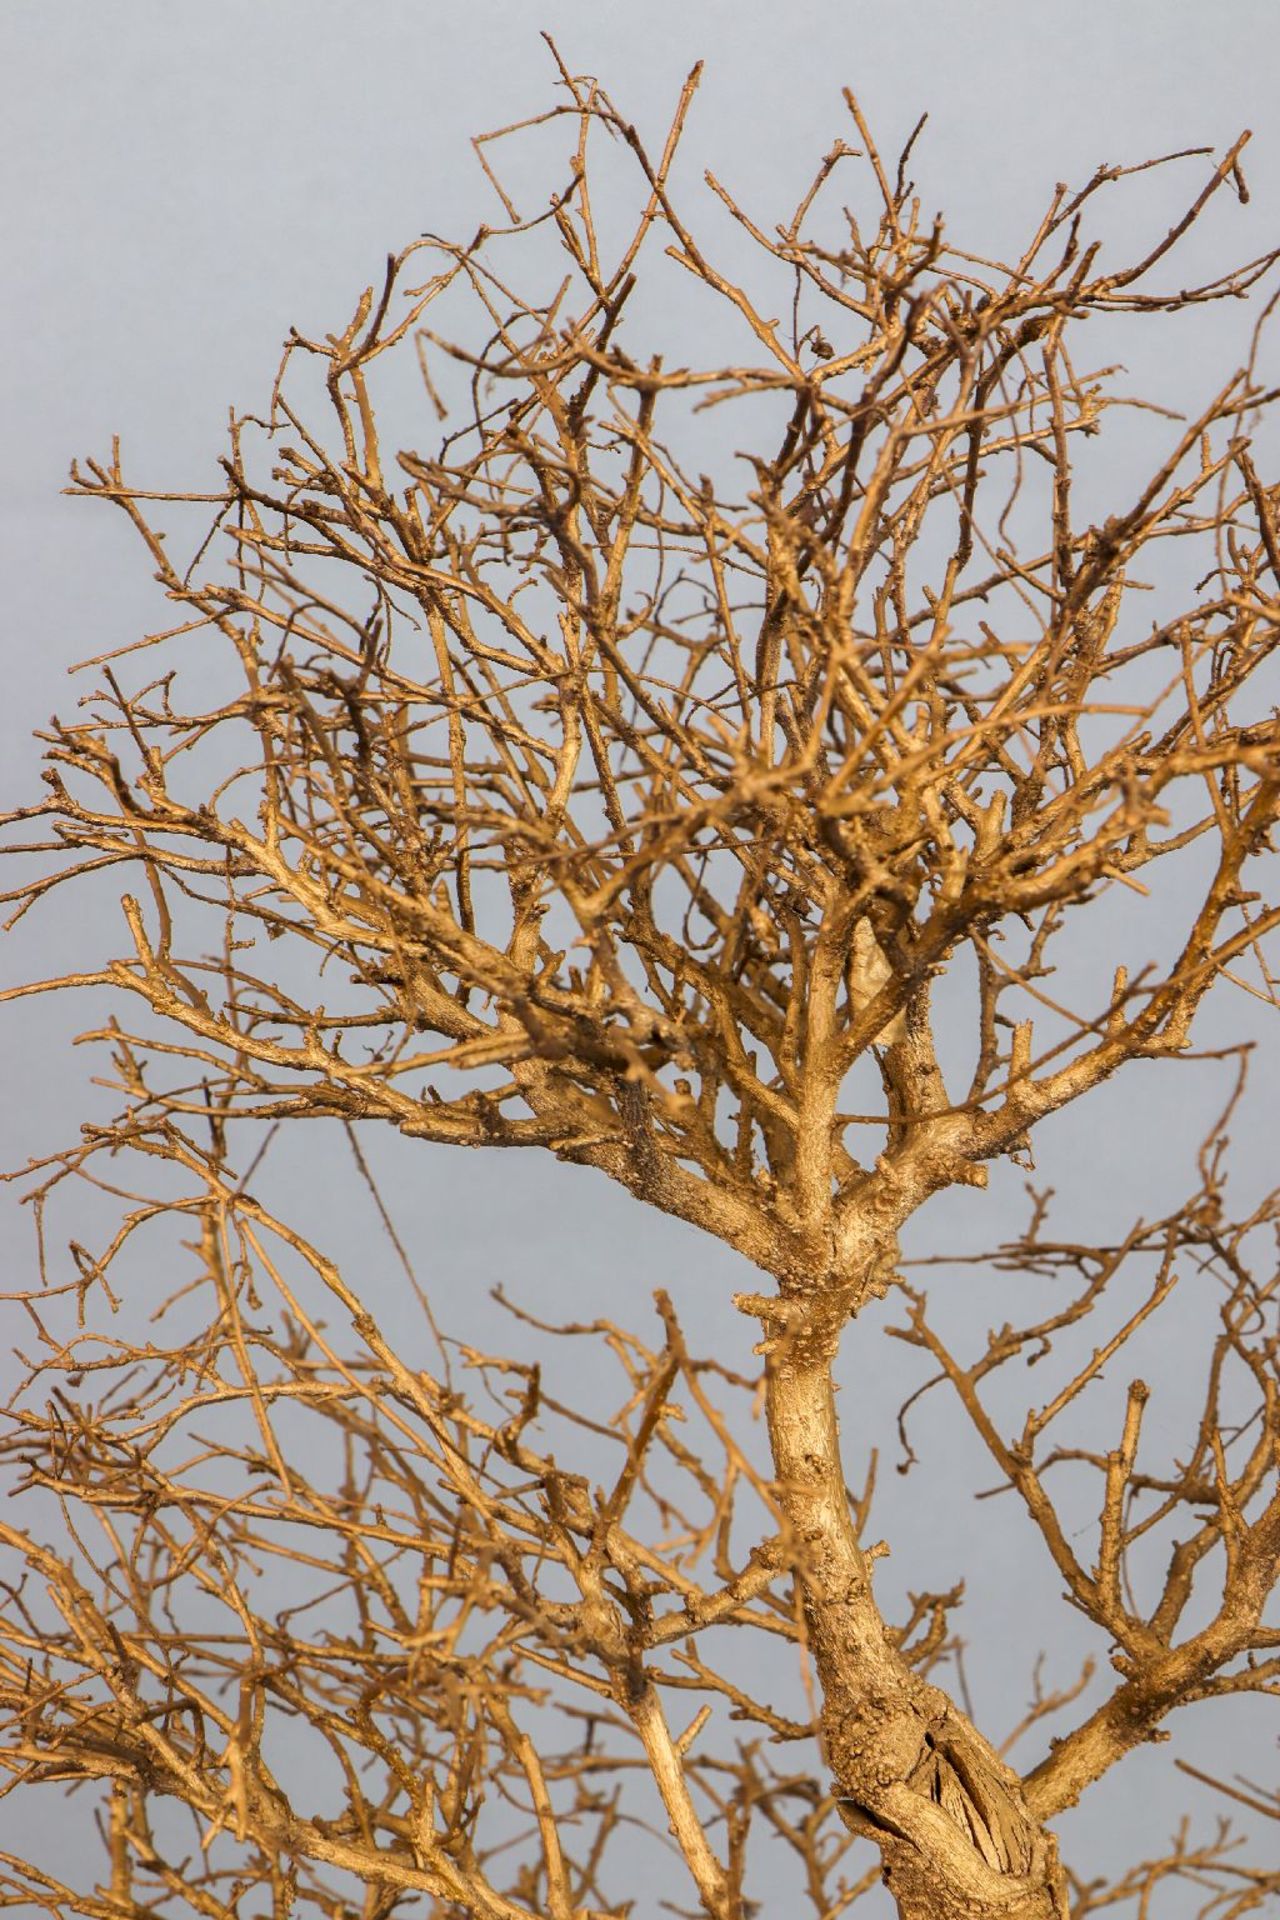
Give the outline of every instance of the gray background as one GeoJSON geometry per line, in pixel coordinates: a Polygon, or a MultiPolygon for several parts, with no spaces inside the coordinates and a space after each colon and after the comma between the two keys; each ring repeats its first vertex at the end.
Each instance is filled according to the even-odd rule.
{"type": "MultiPolygon", "coordinates": [[[[551,104],[555,74],[537,30],[550,29],[571,69],[596,73],[626,114],[656,139],[692,60],[707,59],[682,169],[689,205],[707,163],[767,222],[787,211],[844,122],[839,86],[854,86],[887,155],[926,108],[931,117],[913,167],[927,209],[943,208],[952,236],[977,251],[1011,250],[1032,227],[1057,179],[1081,184],[1099,161],[1134,162],[1176,147],[1226,143],[1247,124],[1251,209],[1224,196],[1205,233],[1179,259],[1182,279],[1261,251],[1280,236],[1280,136],[1274,127],[1280,17],[1273,0],[1115,0],[777,4],[471,4],[136,0],[114,5],[0,2],[4,414],[2,498],[4,805],[35,793],[33,726],[75,702],[66,667],[165,620],[140,547],[110,512],[58,497],[72,455],[102,455],[120,432],[130,475],[153,486],[212,486],[228,409],[263,403],[290,323],[313,335],[341,325],[388,253],[428,227],[462,236],[497,211],[468,139],[551,104]]],[[[456,1157],[367,1140],[390,1184],[398,1224],[451,1327],[501,1278],[542,1311],[576,1313],[608,1301],[640,1325],[653,1284],[669,1283],[697,1336],[745,1354],[750,1335],[725,1305],[741,1264],[668,1221],[645,1216],[600,1181],[537,1159],[456,1157]]],[[[1076,1643],[1034,1549],[1001,1501],[974,1508],[951,1495],[985,1480],[959,1430],[937,1428],[956,1464],[954,1489],[922,1470],[889,1490],[887,1596],[968,1572],[969,1673],[980,1715],[997,1734],[1018,1715],[1035,1646],[1049,1644],[1051,1682],[1071,1677],[1076,1643]]],[[[1075,1232],[1101,1237],[1178,1198],[1216,1093],[1194,1071],[1162,1083],[1132,1077],[1052,1127],[1043,1159],[1075,1232]]],[[[96,1063],[66,1044],[89,1013],[56,1001],[25,1001],[2,1027],[9,1096],[0,1115],[0,1164],[61,1145],[107,1097],[86,1087],[96,1063]]],[[[1167,1766],[1168,1748],[1136,1758],[1061,1829],[1104,1864],[1160,1844],[1191,1791],[1167,1766]]],[[[1195,406],[1239,357],[1249,316],[1229,308],[1126,340],[1132,388],[1195,406]]],[[[280,1150],[270,1198],[331,1253],[360,1258],[370,1226],[341,1153],[311,1132],[306,1155],[280,1150]]],[[[1222,1714],[1183,1715],[1174,1751],[1274,1782],[1274,1735],[1263,1706],[1222,1714]]],[[[101,928],[54,908],[15,941],[4,965],[10,979],[116,948],[119,916],[103,896],[101,928]]],[[[852,1480],[891,1402],[875,1361],[875,1380],[850,1372],[843,1406],[852,1480]]],[[[977,1217],[968,1196],[948,1216],[960,1232],[991,1242],[1013,1222],[1020,1180],[1010,1172],[977,1217]]],[[[1154,236],[1179,209],[1196,174],[1161,175],[1124,207],[1154,236]]],[[[30,1228],[5,1193],[7,1289],[26,1277],[30,1228]]],[[[1240,1144],[1247,1183],[1267,1178],[1266,1107],[1256,1102],[1240,1144]]],[[[1016,1313],[978,1290],[953,1299],[948,1317],[1016,1313]]],[[[1145,454],[1138,427],[1114,444],[1118,477],[1145,454]]],[[[0,1805],[0,1846],[36,1814],[0,1805]]],[[[1239,1032],[1241,1007],[1231,1005],[1220,1033],[1239,1032]]],[[[1276,1829],[1261,1837],[1266,1857],[1280,1855],[1276,1829]]]]}

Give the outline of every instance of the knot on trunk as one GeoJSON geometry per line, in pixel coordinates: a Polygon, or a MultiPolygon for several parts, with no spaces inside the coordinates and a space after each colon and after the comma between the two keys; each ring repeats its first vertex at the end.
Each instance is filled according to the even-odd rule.
{"type": "Polygon", "coordinates": [[[929,1720],[922,1732],[917,1718],[915,1752],[904,1765],[900,1725],[875,1742],[880,1784],[869,1779],[865,1798],[844,1798],[850,1825],[874,1839],[882,1849],[885,1882],[894,1893],[902,1920],[1065,1920],[1068,1911],[1066,1888],[1053,1836],[1039,1826],[1026,1809],[1017,1777],[978,1736],[946,1714],[929,1720]]]}
{"type": "Polygon", "coordinates": [[[922,1751],[905,1784],[915,1792],[923,1795],[944,1811],[989,1865],[1000,1872],[1021,1875],[1030,1871],[1033,1859],[1033,1829],[1011,1795],[1001,1767],[998,1772],[978,1753],[965,1753],[958,1744],[927,1730],[922,1751]]]}

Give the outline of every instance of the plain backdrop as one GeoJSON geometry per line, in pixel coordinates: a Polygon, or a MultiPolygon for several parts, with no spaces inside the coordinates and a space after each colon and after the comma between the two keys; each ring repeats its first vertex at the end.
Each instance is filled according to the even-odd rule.
{"type": "MultiPolygon", "coordinates": [[[[1130,163],[1186,146],[1223,146],[1250,125],[1248,209],[1227,194],[1173,271],[1187,280],[1261,251],[1280,237],[1280,135],[1274,117],[1280,19],[1274,0],[915,0],[909,5],[830,0],[529,4],[306,0],[5,0],[1,10],[0,360],[5,395],[0,445],[4,806],[35,796],[38,758],[30,731],[78,697],[67,666],[165,621],[143,553],[115,514],[59,496],[73,455],[102,455],[120,433],[131,477],[156,487],[210,487],[229,410],[264,402],[290,324],[312,335],[341,325],[390,252],[427,228],[464,236],[498,213],[469,138],[552,104],[556,72],[538,30],[551,31],[570,69],[597,74],[627,116],[657,140],[691,64],[706,61],[680,174],[686,205],[703,205],[706,164],[767,224],[789,210],[834,137],[848,131],[839,89],[856,89],[884,151],[894,155],[922,111],[931,116],[912,165],[926,209],[943,209],[952,236],[979,253],[1009,252],[1031,228],[1058,179],[1081,185],[1099,162],[1130,163]]],[[[741,1263],[595,1180],[544,1161],[448,1155],[376,1142],[399,1224],[447,1321],[503,1279],[553,1313],[604,1299],[634,1303],[637,1322],[655,1282],[670,1284],[697,1335],[748,1350],[751,1333],[726,1306],[741,1263]]],[[[1036,1645],[1049,1645],[1051,1682],[1069,1679],[1078,1644],[1062,1632],[1055,1586],[1001,1501],[973,1508],[918,1472],[894,1491],[892,1592],[947,1583],[949,1556],[966,1563],[970,1683],[991,1732],[1018,1718],[1036,1645]]],[[[1175,1091],[1133,1077],[1051,1131],[1050,1173],[1081,1237],[1102,1236],[1178,1197],[1215,1096],[1213,1082],[1189,1072],[1175,1091]]],[[[7,1167],[66,1142],[107,1097],[87,1086],[95,1063],[68,1043],[89,1016],[61,997],[5,1010],[0,1162],[7,1167]]],[[[1162,1753],[1140,1755],[1061,1828],[1069,1850],[1107,1865],[1160,1846],[1191,1792],[1162,1753]]],[[[1195,407],[1240,357],[1250,316],[1233,307],[1150,332],[1129,384],[1168,403],[1195,407]]],[[[370,1227],[341,1151],[311,1132],[305,1156],[280,1149],[271,1200],[331,1253],[360,1258],[370,1227]]],[[[1274,1736],[1263,1711],[1184,1713],[1173,1750],[1275,1783],[1274,1736]]],[[[24,929],[3,963],[10,980],[116,950],[119,918],[105,895],[100,926],[55,905],[24,929]]],[[[1114,243],[1162,232],[1199,176],[1158,174],[1126,203],[1114,243]]],[[[852,1480],[892,1405],[878,1379],[849,1378],[842,1404],[852,1480]]],[[[939,1222],[994,1241],[1013,1221],[1019,1182],[1010,1176],[975,1225],[969,1195],[939,1222]]],[[[28,1276],[31,1232],[10,1188],[3,1198],[8,1290],[28,1276]]],[[[1265,1179],[1271,1157],[1264,1101],[1240,1143],[1246,1181],[1265,1179]]],[[[58,1814],[26,1797],[0,1805],[0,1847],[58,1814]]],[[[954,1435],[956,1484],[984,1484],[963,1435],[954,1435]]],[[[1116,440],[1117,474],[1141,451],[1116,440]]],[[[1280,1850],[1274,1827],[1258,1843],[1273,1858],[1280,1850]]]]}

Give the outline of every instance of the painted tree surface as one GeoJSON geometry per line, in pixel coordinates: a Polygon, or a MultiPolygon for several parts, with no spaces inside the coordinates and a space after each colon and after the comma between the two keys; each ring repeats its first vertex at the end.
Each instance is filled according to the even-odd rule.
{"type": "MultiPolygon", "coordinates": [[[[708,178],[737,239],[719,254],[693,230],[676,161],[696,72],[660,150],[563,66],[558,106],[477,146],[502,212],[468,243],[416,240],[337,335],[290,338],[266,415],[235,419],[216,491],[156,494],[127,481],[118,450],[72,479],[134,523],[174,614],[165,630],[96,657],[76,719],[50,724],[44,798],[9,815],[14,917],[106,887],[128,929],[120,955],[9,994],[92,989],[120,1112],[27,1172],[38,1215],[86,1185],[116,1209],[101,1245],[41,1236],[41,1281],[10,1301],[30,1375],[7,1409],[1,1686],[5,1793],[65,1792],[72,1823],[100,1822],[107,1866],[85,1887],[62,1859],[4,1858],[7,1901],[50,1915],[423,1913],[560,1920],[674,1908],[727,1920],[756,1911],[760,1835],[797,1911],[835,1917],[883,1885],[906,1920],[1042,1920],[1186,1895],[1215,1915],[1261,1909],[1280,1874],[1187,1834],[1111,1881],[1060,1855],[1053,1822],[1186,1706],[1277,1690],[1276,1194],[1232,1207],[1226,1142],[1250,1047],[1219,1048],[1228,1091],[1185,1204],[1105,1245],[1032,1188],[1030,1225],[979,1264],[1009,1278],[1010,1320],[951,1339],[964,1262],[901,1259],[899,1236],[934,1197],[1030,1159],[1038,1123],[1127,1073],[1184,1073],[1201,1003],[1275,1007],[1266,866],[1280,793],[1275,687],[1280,527],[1259,430],[1274,399],[1259,369],[1274,251],[1205,285],[1184,285],[1178,243],[1221,189],[1246,197],[1240,152],[1167,161],[1194,176],[1185,218],[1116,267],[1090,236],[1096,207],[1130,190],[1119,167],[1055,194],[1018,260],[998,264],[953,245],[847,97],[849,121],[787,222],[767,229],[708,178]],[[425,1296],[416,1350],[385,1331],[385,1302],[262,1198],[277,1128],[309,1119],[346,1128],[362,1179],[375,1120],[427,1148],[541,1148],[686,1224],[689,1272],[639,1303],[617,1298],[602,1248],[598,1319],[552,1328],[517,1268],[505,1354],[450,1343],[425,1296]],[[969,1710],[956,1666],[958,1588],[919,1595],[904,1619],[878,1602],[872,1483],[850,1492],[851,1461],[896,1444],[832,1391],[871,1364],[871,1322],[918,1352],[921,1388],[952,1395],[1098,1659],[1072,1687],[1036,1689],[1012,1764],[969,1710]],[[1142,482],[1091,520],[1131,398],[1090,345],[1204,302],[1253,297],[1254,354],[1197,412],[1157,421],[1163,453],[1142,482]],[[1124,1372],[1145,1341],[1179,1338],[1189,1273],[1209,1309],[1200,1418],[1171,1445],[1144,1418],[1161,1385],[1124,1372]],[[736,1356],[695,1351],[676,1305],[706,1233],[756,1270],[735,1303],[757,1328],[736,1356]],[[568,1350],[583,1396],[568,1401],[535,1354],[568,1350]],[[336,1814],[310,1796],[308,1745],[324,1756],[336,1814]],[[559,190],[521,213],[551,140],[559,190]]],[[[1280,1811],[1269,1792],[1224,1783],[1260,1817],[1280,1811]]]]}

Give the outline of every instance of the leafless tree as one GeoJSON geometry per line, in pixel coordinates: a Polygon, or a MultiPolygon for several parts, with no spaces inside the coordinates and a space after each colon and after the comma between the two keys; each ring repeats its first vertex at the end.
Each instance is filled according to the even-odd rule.
{"type": "MultiPolygon", "coordinates": [[[[750,1913],[753,1834],[777,1835],[795,1869],[795,1905],[830,1920],[884,1881],[905,1920],[1034,1920],[1149,1904],[1177,1882],[1216,1916],[1260,1909],[1280,1877],[1188,1832],[1117,1881],[1060,1862],[1053,1821],[1189,1703],[1278,1691],[1280,1634],[1267,1610],[1279,1558],[1276,1194],[1237,1210],[1227,1194],[1226,1120],[1210,1125],[1190,1200],[1110,1245],[1052,1231],[1041,1192],[1025,1233],[983,1257],[1033,1304],[1025,1323],[947,1336],[963,1263],[901,1260],[898,1234],[933,1197],[1029,1157],[1036,1125],[1140,1062],[1183,1063],[1210,991],[1277,1004],[1266,952],[1280,916],[1259,890],[1280,794],[1275,682],[1280,530],[1256,428],[1274,399],[1257,370],[1273,252],[1204,285],[1181,285],[1177,244],[1221,188],[1245,194],[1240,152],[1171,157],[1197,176],[1186,215],[1123,268],[1105,266],[1089,222],[1128,168],[1058,191],[1015,262],[980,260],[927,220],[902,161],[883,164],[858,105],[786,224],[765,230],[709,175],[731,272],[680,209],[672,172],[697,73],[658,153],[592,83],[560,66],[561,104],[476,146],[505,211],[467,245],[426,237],[395,257],[339,335],[290,338],[266,418],[236,418],[215,492],[144,492],[113,457],[73,471],[73,491],[117,506],[145,541],[175,623],[97,660],[77,718],[50,724],[45,798],[9,815],[13,916],[123,878],[124,954],[10,994],[94,989],[120,1112],[27,1171],[35,1204],[91,1189],[115,1209],[97,1252],[78,1241],[11,1300],[29,1373],[8,1407],[2,1652],[4,1791],[85,1787],[110,1860],[102,1886],[79,1888],[70,1860],[5,1855],[6,1903],[58,1916],[400,1913],[579,1920],[676,1904],[724,1920],[750,1913]],[[760,1275],[735,1305],[758,1325],[757,1364],[693,1351],[668,1291],[639,1331],[603,1283],[598,1320],[554,1328],[518,1285],[505,1357],[438,1340],[426,1295],[417,1350],[386,1332],[387,1304],[258,1196],[276,1127],[325,1119],[347,1129],[358,1170],[374,1120],[425,1146],[542,1148],[736,1250],[760,1275]],[[832,1373],[877,1318],[921,1356],[920,1388],[952,1393],[1101,1659],[1074,1686],[1036,1686],[1013,1765],[976,1723],[955,1665],[957,1589],[923,1594],[897,1619],[877,1599],[868,1484],[847,1490],[832,1373]],[[1165,450],[1122,507],[1090,525],[1120,377],[1079,359],[1090,337],[1259,289],[1250,360],[1188,418],[1147,414],[1165,450]],[[1200,1418],[1173,1449],[1143,1421],[1160,1388],[1134,1376],[1116,1420],[1102,1378],[1178,1319],[1185,1273],[1213,1303],[1200,1418]],[[398,450],[383,435],[413,353],[438,422],[429,451],[398,450]],[[551,205],[525,218],[510,156],[570,132],[551,205]],[[633,221],[592,213],[598,149],[633,221]],[[1053,968],[1103,951],[1108,984],[1055,985],[1053,968]],[[189,562],[176,558],[157,515],[204,525],[189,562]],[[548,1371],[568,1343],[584,1393],[565,1399],[548,1371]],[[316,1812],[318,1752],[341,1811],[316,1812]]],[[[1277,1811],[1266,1785],[1221,1782],[1259,1818],[1277,1811]]],[[[895,1441],[864,1430],[851,1401],[845,1448],[895,1441]]]]}

